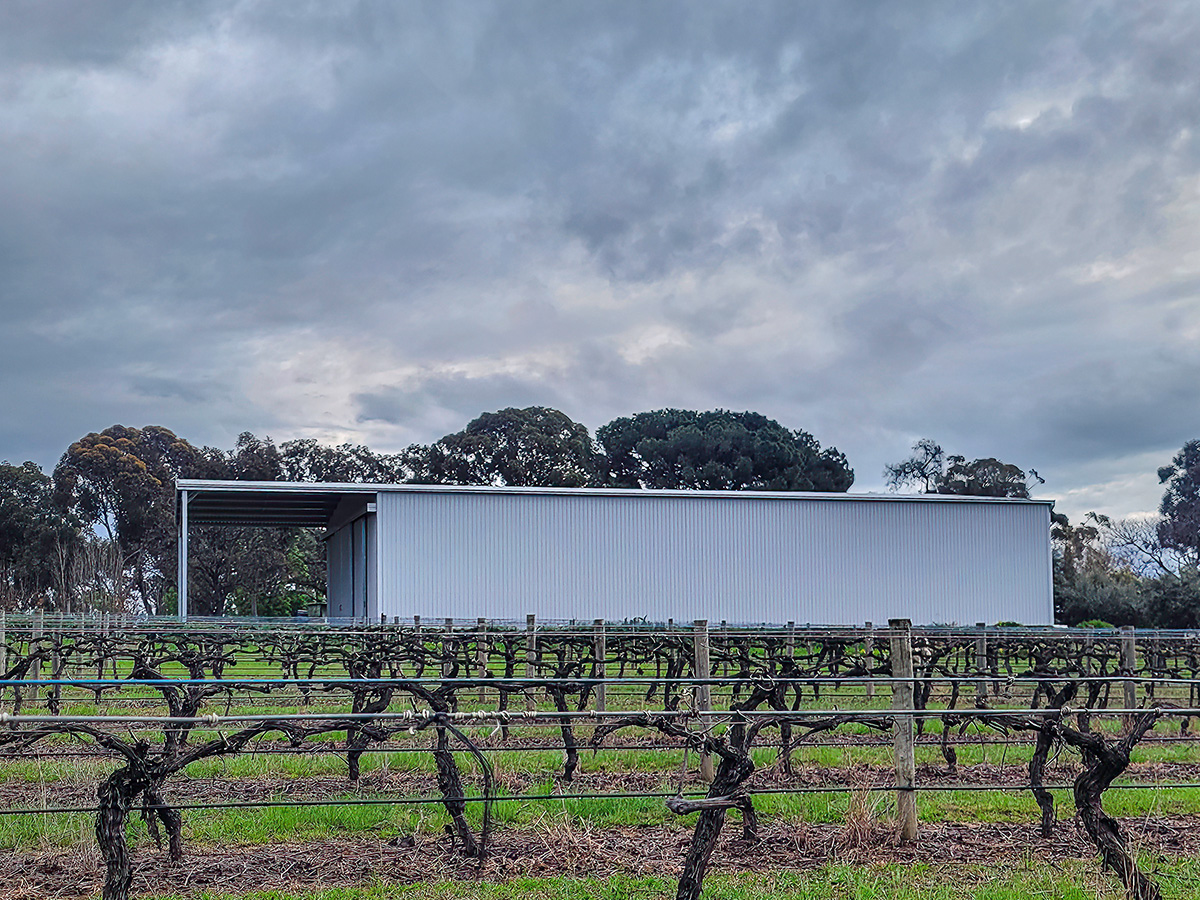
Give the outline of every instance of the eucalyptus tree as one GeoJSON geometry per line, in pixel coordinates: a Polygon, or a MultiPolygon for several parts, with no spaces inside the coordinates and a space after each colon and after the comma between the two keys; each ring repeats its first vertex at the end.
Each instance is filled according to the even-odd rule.
{"type": "Polygon", "coordinates": [[[1167,485],[1160,506],[1160,512],[1163,518],[1159,527],[1159,537],[1164,546],[1178,552],[1185,565],[1200,569],[1200,439],[1187,442],[1167,466],[1159,468],[1157,473],[1160,483],[1167,485]]]}
{"type": "Polygon", "coordinates": [[[97,529],[118,546],[134,597],[149,615],[161,611],[164,593],[174,574],[174,479],[199,474],[206,470],[204,453],[163,426],[148,426],[141,429],[115,425],[101,432],[91,433],[70,445],[54,470],[54,497],[59,508],[77,517],[87,527],[97,529]]]}
{"type": "Polygon", "coordinates": [[[886,465],[884,471],[885,480],[891,489],[916,488],[925,493],[1029,499],[1032,487],[1045,482],[1034,469],[1025,470],[992,457],[969,460],[963,455],[947,455],[940,444],[928,438],[922,438],[913,445],[910,456],[896,463],[886,465]]]}
{"type": "Polygon", "coordinates": [[[78,525],[74,518],[56,508],[53,502],[53,482],[36,463],[27,461],[20,466],[0,462],[0,608],[19,608],[54,603],[61,609],[69,611],[72,596],[70,571],[80,540],[78,525]]]}

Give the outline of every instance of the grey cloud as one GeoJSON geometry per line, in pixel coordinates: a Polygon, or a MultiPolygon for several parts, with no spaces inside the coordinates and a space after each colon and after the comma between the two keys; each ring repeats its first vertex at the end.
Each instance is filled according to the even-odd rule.
{"type": "Polygon", "coordinates": [[[203,0],[128,0],[120,3],[65,0],[49,3],[38,0],[14,0],[0,7],[0,56],[11,64],[32,65],[109,65],[119,62],[132,50],[194,28],[196,21],[204,21],[220,4],[203,0]]]}
{"type": "Polygon", "coordinates": [[[150,399],[159,399],[179,402],[185,404],[198,404],[210,400],[214,393],[211,386],[180,378],[148,376],[135,376],[130,379],[130,386],[135,393],[150,399]]]}
{"type": "Polygon", "coordinates": [[[319,352],[352,354],[369,387],[346,387],[344,421],[321,426],[391,440],[433,440],[488,408],[554,405],[594,428],[616,415],[668,405],[759,409],[848,452],[863,487],[879,486],[878,470],[923,434],[970,455],[998,455],[1060,473],[1108,471],[1097,460],[1134,458],[1180,442],[1195,416],[1195,359],[1169,338],[1199,327],[1190,186],[1200,174],[1200,16],[1188,6],[1033,2],[986,6],[943,4],[745,4],[141,3],[9,4],[0,12],[0,303],[6,324],[0,455],[52,461],[71,438],[117,421],[162,422],[199,443],[221,444],[247,428],[285,438],[315,427],[309,414],[253,392],[254,367],[276,352],[284,378],[321,380],[287,358],[299,333],[319,352]],[[468,364],[533,355],[561,359],[543,369],[468,364]],[[466,371],[496,375],[434,375],[384,388],[388,372],[466,371]]]}
{"type": "Polygon", "coordinates": [[[358,421],[363,422],[379,421],[400,426],[419,422],[431,432],[428,440],[435,440],[444,434],[459,430],[482,412],[510,407],[549,406],[562,409],[570,415],[569,404],[559,395],[540,381],[504,376],[483,379],[464,376],[432,377],[422,382],[419,391],[407,391],[396,388],[358,394],[353,398],[359,410],[358,421]],[[476,410],[464,416],[464,410],[476,410]]]}

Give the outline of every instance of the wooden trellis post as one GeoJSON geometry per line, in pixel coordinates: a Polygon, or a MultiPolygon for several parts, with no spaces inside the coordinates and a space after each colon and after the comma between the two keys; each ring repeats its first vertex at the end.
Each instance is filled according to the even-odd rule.
{"type": "MultiPolygon", "coordinates": [[[[1124,674],[1131,676],[1135,674],[1137,665],[1136,640],[1136,631],[1132,625],[1121,626],[1121,667],[1124,674]]],[[[1134,709],[1137,705],[1137,684],[1133,678],[1129,677],[1123,683],[1123,704],[1126,709],[1134,709]]]]}
{"type": "Polygon", "coordinates": [[[606,636],[604,623],[603,619],[595,619],[593,623],[594,656],[595,660],[595,673],[598,680],[595,690],[595,709],[602,712],[606,710],[606,687],[607,671],[606,636]]]}
{"type": "MultiPolygon", "coordinates": [[[[536,677],[536,655],[537,651],[536,640],[536,616],[531,613],[526,616],[526,652],[525,679],[530,680],[536,677]]],[[[533,694],[529,686],[525,689],[526,706],[527,710],[532,710],[536,707],[533,694]]]]}
{"type": "Polygon", "coordinates": [[[975,643],[975,666],[981,676],[977,682],[977,706],[982,706],[986,703],[987,695],[987,679],[983,674],[987,669],[988,663],[987,648],[986,623],[980,622],[975,624],[978,631],[975,643]]]}
{"type": "MultiPolygon", "coordinates": [[[[43,635],[43,614],[40,609],[34,612],[29,650],[30,655],[35,653],[43,635]]],[[[34,682],[40,682],[42,662],[39,656],[29,670],[29,679],[34,682]]],[[[35,685],[31,690],[31,701],[36,703],[39,695],[39,688],[35,685]]]]}
{"type": "MultiPolygon", "coordinates": [[[[708,625],[707,620],[695,620],[693,628],[694,642],[694,669],[696,679],[711,679],[708,625]]],[[[694,689],[695,705],[697,710],[703,712],[712,711],[711,686],[707,684],[697,684],[694,689]]],[[[700,766],[701,777],[708,782],[713,781],[715,774],[711,754],[701,753],[700,766]]],[[[710,726],[710,719],[706,717],[701,720],[705,730],[710,726]]]]}
{"type": "Polygon", "coordinates": [[[871,670],[873,662],[874,640],[874,630],[872,621],[866,621],[865,626],[864,647],[865,663],[864,667],[867,671],[867,675],[864,682],[865,688],[865,696],[869,699],[873,699],[875,694],[875,686],[872,679],[871,670]]]}
{"type": "Polygon", "coordinates": [[[1154,706],[1156,686],[1153,676],[1164,676],[1168,673],[1164,669],[1164,658],[1161,648],[1161,636],[1156,632],[1151,642],[1151,647],[1147,663],[1147,674],[1153,677],[1146,684],[1145,689],[1148,705],[1154,706]]]}
{"type": "Polygon", "coordinates": [[[51,652],[51,678],[54,683],[50,692],[50,705],[57,715],[61,698],[61,686],[60,682],[62,678],[62,658],[61,654],[62,644],[62,630],[60,629],[54,633],[51,652]]]}
{"type": "Polygon", "coordinates": [[[892,681],[892,710],[899,711],[894,718],[894,748],[897,790],[897,828],[900,841],[904,843],[914,842],[918,834],[915,787],[915,760],[913,707],[914,697],[911,621],[907,619],[889,619],[892,681]]]}
{"type": "MultiPolygon", "coordinates": [[[[487,635],[487,620],[480,616],[477,621],[476,655],[477,677],[483,679],[487,677],[488,671],[487,666],[488,658],[487,635]]],[[[479,703],[482,705],[486,703],[485,687],[481,685],[478,694],[479,703]]]]}

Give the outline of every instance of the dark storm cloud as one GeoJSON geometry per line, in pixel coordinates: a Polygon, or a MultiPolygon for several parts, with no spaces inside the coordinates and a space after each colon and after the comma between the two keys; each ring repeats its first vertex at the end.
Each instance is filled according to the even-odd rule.
{"type": "Polygon", "coordinates": [[[71,439],[108,424],[161,422],[199,443],[229,444],[239,431],[366,441],[386,450],[458,429],[481,411],[512,405],[555,405],[594,428],[614,416],[667,405],[758,409],[847,452],[865,489],[921,435],[967,455],[996,455],[1050,474],[1049,491],[1116,511],[1151,508],[1157,496],[1137,479],[1194,434],[1200,226],[1200,15],[1186,5],[1106,3],[707,4],[115,2],[9,3],[0,10],[0,305],[4,317],[1,455],[52,462],[71,439]]]}

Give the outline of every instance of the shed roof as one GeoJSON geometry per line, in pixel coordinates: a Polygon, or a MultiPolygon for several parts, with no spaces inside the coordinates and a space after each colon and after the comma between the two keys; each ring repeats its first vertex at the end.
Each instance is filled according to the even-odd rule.
{"type": "Polygon", "coordinates": [[[616,496],[627,497],[671,496],[682,499],[703,497],[729,499],[817,500],[902,503],[985,503],[1053,505],[1053,501],[929,494],[899,494],[684,490],[599,488],[572,488],[395,484],[268,482],[179,479],[176,492],[188,491],[188,521],[201,524],[326,527],[343,497],[386,492],[616,496]]]}

